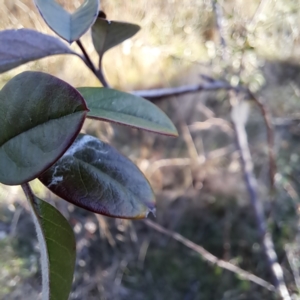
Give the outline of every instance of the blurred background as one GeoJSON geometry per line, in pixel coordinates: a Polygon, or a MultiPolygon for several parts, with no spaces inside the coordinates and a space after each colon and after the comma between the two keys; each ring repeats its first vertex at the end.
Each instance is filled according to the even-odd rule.
{"type": "MultiPolygon", "coordinates": [[[[222,16],[220,24],[227,45],[225,53],[221,46],[219,32],[211,0],[126,0],[101,0],[101,7],[109,19],[138,23],[143,29],[131,39],[112,49],[104,56],[104,69],[107,79],[113,87],[126,91],[201,83],[203,75],[227,81],[234,85],[242,84],[261,97],[273,116],[277,169],[276,180],[276,195],[269,197],[269,169],[266,131],[262,116],[256,106],[250,103],[247,130],[250,148],[259,185],[259,195],[270,218],[269,226],[288,289],[294,299],[300,299],[299,191],[300,169],[299,162],[300,130],[300,0],[219,0],[222,16]]],[[[252,209],[244,182],[230,119],[230,107],[227,91],[208,91],[156,100],[155,104],[165,111],[179,129],[179,138],[169,138],[107,123],[87,120],[83,130],[113,145],[137,164],[152,184],[157,198],[157,217],[154,221],[202,246],[216,256],[232,263],[268,281],[272,281],[261,246],[252,209]]],[[[73,206],[46,191],[37,180],[32,185],[36,193],[60,209],[73,227],[77,237],[77,263],[73,289],[70,299],[89,300],[158,300],[162,299],[183,300],[249,300],[276,299],[273,293],[232,273],[204,261],[198,253],[155,231],[142,221],[117,220],[94,214],[73,206]]],[[[26,201],[19,188],[0,185],[0,299],[23,300],[40,299],[41,279],[38,244],[26,201]]],[[[59,55],[32,62],[0,75],[0,88],[15,75],[26,70],[38,70],[50,73],[76,86],[101,86],[97,79],[78,57],[59,55]]],[[[53,35],[39,15],[31,0],[0,0],[0,30],[18,28],[31,28],[53,35]]],[[[96,64],[97,58],[88,32],[81,40],[96,64]]],[[[71,11],[78,7],[83,1],[58,1],[71,11]]],[[[80,53],[75,43],[72,48],[80,53]]]]}

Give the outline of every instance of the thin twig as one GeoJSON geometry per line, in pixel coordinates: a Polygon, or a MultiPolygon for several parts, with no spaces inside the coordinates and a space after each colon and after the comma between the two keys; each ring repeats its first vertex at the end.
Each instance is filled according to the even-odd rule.
{"type": "Polygon", "coordinates": [[[220,42],[222,49],[222,58],[224,62],[228,62],[228,56],[225,38],[224,37],[225,35],[222,24],[222,20],[223,20],[221,8],[218,3],[218,0],[212,0],[212,5],[214,12],[216,20],[216,23],[217,29],[219,33],[220,38],[220,42]]]}
{"type": "MultiPolygon", "coordinates": [[[[268,263],[269,268],[273,276],[275,286],[280,297],[284,300],[289,300],[291,299],[283,277],[283,271],[278,261],[271,235],[268,231],[263,209],[261,201],[258,196],[257,189],[258,184],[253,172],[253,164],[247,140],[247,134],[245,129],[245,125],[247,121],[247,113],[243,117],[241,108],[245,108],[240,104],[243,104],[239,98],[237,93],[231,90],[230,95],[230,99],[232,110],[232,120],[237,143],[237,149],[239,150],[241,157],[241,162],[246,183],[251,202],[254,212],[259,233],[264,250],[268,263]]],[[[247,92],[259,107],[264,118],[268,133],[268,140],[270,160],[270,174],[271,186],[273,186],[274,178],[273,174],[274,170],[273,169],[276,165],[273,150],[273,145],[274,141],[273,136],[269,134],[273,132],[271,125],[271,120],[269,120],[268,115],[264,106],[248,89],[247,92]]],[[[221,42],[223,49],[226,48],[223,29],[220,25],[222,22],[222,18],[221,10],[218,6],[217,0],[212,0],[219,31],[221,42]]],[[[227,62],[227,57],[223,56],[223,59],[227,62]]]]}
{"type": "Polygon", "coordinates": [[[99,59],[99,63],[98,78],[104,87],[105,87],[109,88],[110,86],[107,81],[104,75],[103,69],[102,56],[99,59]]]}
{"type": "Polygon", "coordinates": [[[269,166],[270,188],[270,194],[272,195],[274,192],[274,180],[277,168],[274,150],[274,131],[271,116],[268,110],[261,100],[253,93],[247,88],[239,85],[237,86],[233,86],[225,81],[219,80],[215,80],[210,77],[206,79],[207,83],[194,85],[186,85],[177,87],[156,89],[144,90],[131,91],[132,94],[151,100],[159,99],[164,98],[186,94],[193,93],[197,93],[203,91],[226,90],[234,90],[235,92],[248,94],[252,101],[253,100],[260,110],[263,117],[267,133],[268,154],[269,158],[269,166]]]}
{"type": "Polygon", "coordinates": [[[233,86],[225,81],[217,80],[209,80],[206,84],[191,85],[186,85],[177,87],[145,90],[139,90],[130,92],[137,96],[143,97],[152,100],[169,97],[192,93],[197,93],[202,91],[225,90],[233,90],[236,92],[242,92],[248,94],[252,101],[253,100],[260,110],[263,117],[267,132],[267,139],[269,160],[269,164],[270,190],[272,195],[274,192],[274,180],[277,168],[274,150],[274,131],[272,122],[270,114],[268,110],[261,100],[253,93],[249,89],[242,86],[233,86]]]}
{"type": "Polygon", "coordinates": [[[233,88],[231,85],[224,81],[220,81],[216,80],[214,82],[204,83],[206,84],[186,85],[177,87],[167,88],[156,89],[144,90],[131,91],[131,93],[137,96],[143,97],[151,100],[152,99],[163,98],[182,95],[185,94],[193,93],[197,93],[201,91],[209,91],[225,89],[223,90],[229,90],[233,88]]]}
{"type": "Polygon", "coordinates": [[[223,119],[219,118],[211,117],[213,118],[209,118],[204,121],[195,122],[188,126],[192,132],[195,131],[209,130],[210,129],[213,127],[217,127],[224,132],[230,135],[232,135],[232,133],[233,131],[230,123],[223,119]]]}
{"type": "Polygon", "coordinates": [[[178,233],[172,231],[167,229],[156,223],[155,223],[148,219],[144,220],[144,222],[146,225],[163,234],[170,237],[196,252],[201,255],[203,259],[221,268],[232,272],[236,274],[241,278],[252,282],[273,292],[275,291],[275,287],[271,284],[263,279],[240,268],[226,261],[220,259],[215,256],[203,248],[203,247],[196,244],[178,233]]]}
{"type": "Polygon", "coordinates": [[[246,119],[241,117],[241,103],[236,94],[231,96],[232,114],[232,120],[237,142],[237,147],[240,153],[242,166],[244,175],[252,206],[254,210],[256,221],[264,251],[268,261],[269,267],[272,273],[274,280],[274,284],[278,292],[282,299],[287,300],[291,299],[284,281],[283,272],[281,267],[278,261],[271,235],[268,231],[261,201],[258,196],[257,190],[258,184],[253,172],[253,164],[247,140],[247,134],[245,129],[246,119]]]}
{"type": "Polygon", "coordinates": [[[12,220],[11,223],[9,236],[12,237],[14,237],[16,232],[17,227],[19,220],[20,217],[23,210],[23,208],[21,207],[19,208],[17,208],[15,212],[12,220]]]}
{"type": "Polygon", "coordinates": [[[75,41],[81,50],[84,56],[85,60],[85,62],[91,71],[98,77],[97,72],[97,70],[95,66],[91,60],[83,45],[80,40],[75,41]]]}
{"type": "MultiPolygon", "coordinates": [[[[188,152],[189,155],[192,161],[194,161],[196,165],[198,165],[198,161],[199,155],[193,139],[191,135],[190,129],[188,127],[182,115],[182,111],[176,107],[175,106],[177,118],[178,125],[180,129],[182,137],[186,145],[188,152]]],[[[201,158],[203,159],[202,163],[205,159],[202,152],[201,158]]]]}
{"type": "Polygon", "coordinates": [[[75,41],[81,50],[84,56],[85,57],[80,56],[83,60],[87,66],[94,74],[99,80],[104,87],[110,87],[104,76],[102,69],[101,63],[99,63],[100,69],[98,70],[93,63],[80,40],[75,41]]]}
{"type": "Polygon", "coordinates": [[[260,110],[263,117],[266,128],[267,134],[268,153],[269,159],[269,169],[270,187],[270,191],[271,197],[275,192],[275,177],[277,170],[276,160],[274,150],[275,139],[274,134],[274,130],[272,122],[271,116],[268,110],[261,100],[257,97],[248,89],[248,93],[260,110]]]}
{"type": "Polygon", "coordinates": [[[116,246],[116,243],[110,231],[108,224],[103,216],[98,214],[95,214],[96,217],[98,221],[100,237],[101,239],[104,235],[112,248],[116,246]]]}
{"type": "Polygon", "coordinates": [[[29,200],[32,205],[36,202],[35,197],[33,193],[29,184],[27,183],[25,183],[21,185],[22,188],[25,194],[27,199],[29,200]]]}
{"type": "Polygon", "coordinates": [[[259,20],[259,16],[260,18],[262,11],[266,8],[264,7],[268,4],[269,0],[261,0],[257,7],[257,8],[250,22],[248,22],[248,31],[253,31],[256,25],[259,20]]]}
{"type": "Polygon", "coordinates": [[[290,267],[291,268],[295,283],[298,290],[299,293],[300,291],[300,282],[299,263],[299,253],[294,253],[298,251],[297,250],[298,246],[295,247],[294,245],[287,245],[285,248],[286,256],[289,263],[290,267]]]}
{"type": "MultiPolygon", "coordinates": [[[[274,149],[274,131],[270,113],[267,108],[260,99],[256,96],[248,88],[247,92],[248,94],[258,107],[263,117],[267,132],[268,155],[269,157],[269,167],[270,189],[270,197],[274,196],[275,192],[275,177],[277,169],[275,156],[274,149]]],[[[258,5],[256,10],[251,20],[248,24],[247,28],[248,34],[253,32],[261,14],[265,8],[269,0],[261,0],[258,5]]],[[[243,65],[241,61],[241,70],[243,65]]],[[[240,70],[239,74],[242,71],[240,70]]]]}

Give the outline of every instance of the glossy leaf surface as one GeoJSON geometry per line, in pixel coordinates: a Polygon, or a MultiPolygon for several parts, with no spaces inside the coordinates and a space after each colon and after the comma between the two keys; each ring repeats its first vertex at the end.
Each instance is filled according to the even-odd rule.
{"type": "Polygon", "coordinates": [[[43,300],[67,300],[71,290],[76,258],[76,246],[74,234],[72,229],[67,221],[59,211],[51,205],[44,201],[34,196],[34,201],[31,205],[31,210],[40,248],[41,256],[42,278],[42,294],[43,300]]]}
{"type": "Polygon", "coordinates": [[[83,87],[78,89],[86,101],[89,109],[88,117],[96,119],[118,123],[146,130],[162,134],[173,136],[177,136],[178,134],[176,128],[168,117],[156,106],[149,101],[137,96],[127,93],[118,91],[113,89],[103,88],[95,88],[83,87]]]}
{"type": "Polygon", "coordinates": [[[93,212],[113,217],[128,218],[145,218],[149,212],[154,210],[155,204],[153,192],[148,182],[139,169],[128,159],[122,155],[109,145],[89,135],[80,135],[64,155],[50,168],[39,177],[42,183],[58,196],[76,205],[93,212]]]}
{"type": "Polygon", "coordinates": [[[45,57],[58,54],[77,54],[70,49],[67,45],[57,38],[28,29],[19,29],[17,30],[8,30],[0,31],[0,73],[2,73],[9,70],[31,61],[39,59],[45,57]]]}
{"type": "Polygon", "coordinates": [[[99,6],[99,0],[87,0],[72,14],[68,12],[54,0],[34,0],[37,7],[41,15],[50,28],[60,36],[67,41],[71,43],[77,40],[92,26],[96,19],[98,14],[99,6]]]}
{"type": "Polygon", "coordinates": [[[35,178],[55,162],[66,150],[74,140],[79,133],[87,112],[87,108],[84,100],[80,94],[75,89],[65,82],[51,75],[39,72],[23,72],[12,79],[6,84],[0,92],[0,182],[11,185],[21,184],[35,178]]]}
{"type": "Polygon", "coordinates": [[[92,27],[92,38],[94,46],[96,50],[101,58],[105,52],[111,48],[121,43],[134,35],[140,30],[140,26],[135,24],[127,23],[123,22],[111,21],[98,17],[96,21],[92,27]]]}

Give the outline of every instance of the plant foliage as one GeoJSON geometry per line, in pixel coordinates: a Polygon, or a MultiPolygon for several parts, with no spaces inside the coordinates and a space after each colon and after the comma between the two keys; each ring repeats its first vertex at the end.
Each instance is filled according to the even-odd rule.
{"type": "MultiPolygon", "coordinates": [[[[88,135],[78,135],[86,117],[129,126],[171,136],[177,136],[177,130],[167,116],[149,101],[127,93],[107,88],[75,88],[55,77],[42,72],[23,72],[10,80],[0,92],[0,182],[9,185],[21,185],[29,201],[41,251],[43,286],[43,300],[66,300],[70,294],[76,256],[74,235],[67,221],[56,208],[32,194],[28,181],[38,178],[50,190],[63,199],[90,211],[113,217],[136,219],[145,217],[156,209],[153,192],[147,180],[138,168],[129,160],[112,147],[96,138],[88,135]]],[[[106,20],[101,12],[98,18],[99,0],[87,0],[72,14],[66,11],[54,0],[34,0],[43,18],[50,28],[59,36],[70,43],[76,41],[83,51],[83,56],[72,50],[58,38],[27,29],[7,30],[0,32],[0,74],[28,62],[56,54],[71,54],[80,57],[105,86],[101,67],[102,57],[105,52],[132,36],[141,28],[137,25],[106,20]],[[99,70],[93,66],[79,39],[91,27],[94,46],[99,55],[99,70]]]]}

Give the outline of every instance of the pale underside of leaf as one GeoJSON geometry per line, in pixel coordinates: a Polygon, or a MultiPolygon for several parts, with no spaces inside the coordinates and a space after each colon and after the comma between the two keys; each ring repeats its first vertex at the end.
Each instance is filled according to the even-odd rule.
{"type": "Polygon", "coordinates": [[[150,131],[171,136],[177,136],[178,134],[176,128],[168,117],[159,108],[149,101],[137,96],[111,89],[103,88],[85,88],[83,87],[78,89],[86,101],[89,108],[88,117],[91,118],[117,123],[150,131]]]}
{"type": "Polygon", "coordinates": [[[149,212],[154,210],[155,205],[153,192],[147,180],[136,166],[129,160],[123,156],[110,146],[91,136],[85,135],[81,135],[58,162],[45,172],[39,178],[49,189],[60,197],[76,205],[97,213],[115,217],[126,218],[145,218],[149,212]]]}
{"type": "Polygon", "coordinates": [[[0,31],[0,73],[2,73],[26,63],[32,61],[49,56],[53,55],[62,54],[68,54],[79,55],[73,51],[64,43],[59,39],[52,36],[48,35],[29,29],[18,29],[16,30],[8,30],[0,31]]]}
{"type": "Polygon", "coordinates": [[[99,8],[99,0],[87,0],[72,14],[68,12],[55,1],[53,0],[35,0],[35,3],[41,15],[50,28],[60,36],[64,39],[70,43],[79,39],[93,24],[96,20],[99,8]]]}

